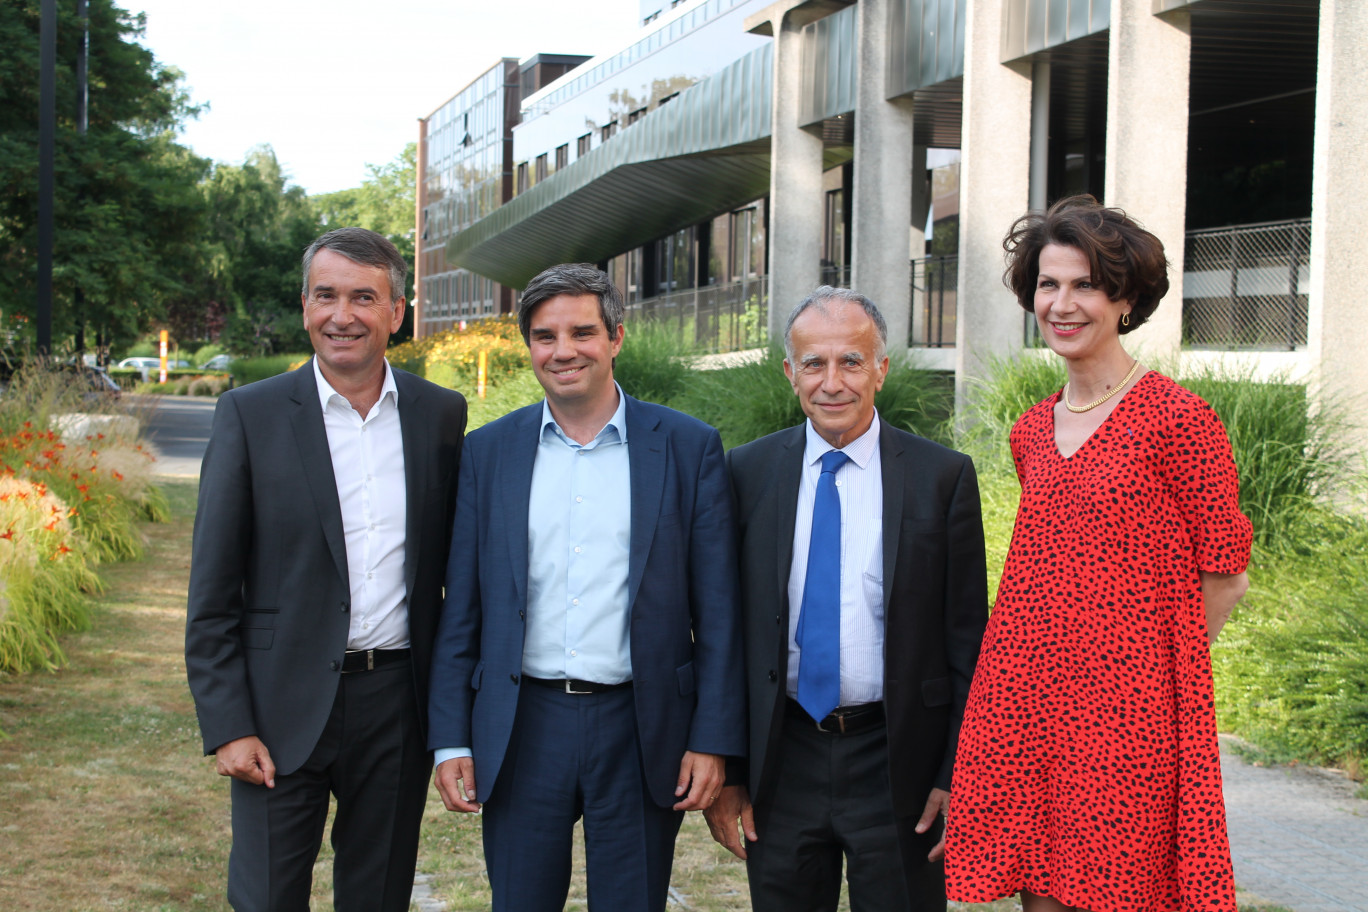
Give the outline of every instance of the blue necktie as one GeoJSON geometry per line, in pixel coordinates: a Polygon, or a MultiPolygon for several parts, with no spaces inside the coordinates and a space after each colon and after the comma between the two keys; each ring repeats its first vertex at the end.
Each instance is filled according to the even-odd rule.
{"type": "Polygon", "coordinates": [[[835,480],[835,473],[850,457],[837,449],[822,455],[822,465],[815,496],[811,534],[801,611],[795,637],[800,653],[797,701],[813,719],[820,721],[839,705],[840,689],[841,506],[835,480]]]}

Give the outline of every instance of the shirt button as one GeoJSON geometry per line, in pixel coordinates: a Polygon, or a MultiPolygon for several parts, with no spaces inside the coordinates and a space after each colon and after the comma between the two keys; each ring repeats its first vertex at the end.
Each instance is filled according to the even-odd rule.
{"type": "Polygon", "coordinates": [[[574,550],[574,553],[578,554],[582,552],[582,548],[580,546],[576,546],[573,550],[574,550]]]}
{"type": "Polygon", "coordinates": [[[842,481],[836,479],[835,484],[838,487],[842,485],[842,481]]]}
{"type": "Polygon", "coordinates": [[[581,496],[576,496],[575,500],[578,504],[579,503],[583,501],[583,497],[581,496]]]}
{"type": "Polygon", "coordinates": [[[579,605],[579,601],[577,598],[573,599],[572,600],[572,605],[578,606],[579,605]]]}
{"type": "Polygon", "coordinates": [[[368,580],[373,578],[373,574],[372,572],[368,572],[366,576],[368,580]]]}
{"type": "Polygon", "coordinates": [[[573,657],[577,657],[577,651],[573,650],[570,651],[570,656],[573,657]]]}

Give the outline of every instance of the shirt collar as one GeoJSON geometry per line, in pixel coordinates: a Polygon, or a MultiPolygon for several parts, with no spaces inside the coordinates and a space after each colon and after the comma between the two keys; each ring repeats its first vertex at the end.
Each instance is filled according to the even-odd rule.
{"type": "MultiPolygon", "coordinates": [[[[618,404],[614,413],[605,425],[595,436],[591,443],[583,446],[590,448],[613,441],[613,435],[616,434],[616,442],[627,444],[627,427],[625,419],[625,407],[626,395],[615,380],[614,384],[618,397],[618,404]]],[[[569,445],[577,448],[582,446],[567,436],[556,422],[549,407],[549,401],[544,399],[541,425],[543,440],[548,430],[569,445]]]]}
{"type": "MultiPolygon", "coordinates": [[[[876,409],[870,427],[860,436],[841,449],[859,468],[864,469],[877,451],[880,423],[879,416],[876,409]]],[[[829,442],[822,438],[815,429],[810,418],[805,422],[806,440],[803,459],[805,465],[816,463],[827,452],[833,449],[829,442]]]]}
{"type": "MultiPolygon", "coordinates": [[[[341,396],[326,379],[319,368],[317,355],[311,361],[317,385],[321,408],[325,413],[333,396],[341,396]]],[[[389,363],[384,358],[384,378],[380,397],[377,404],[389,396],[393,396],[393,402],[397,406],[398,390],[389,363]]]]}

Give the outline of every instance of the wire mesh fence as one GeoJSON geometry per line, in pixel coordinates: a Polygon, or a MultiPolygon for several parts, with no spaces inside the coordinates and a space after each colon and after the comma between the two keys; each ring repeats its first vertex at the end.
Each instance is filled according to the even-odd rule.
{"type": "Polygon", "coordinates": [[[1187,232],[1183,289],[1183,342],[1186,347],[1234,350],[1291,350],[1306,344],[1309,273],[1310,219],[1276,222],[1187,232]]]}

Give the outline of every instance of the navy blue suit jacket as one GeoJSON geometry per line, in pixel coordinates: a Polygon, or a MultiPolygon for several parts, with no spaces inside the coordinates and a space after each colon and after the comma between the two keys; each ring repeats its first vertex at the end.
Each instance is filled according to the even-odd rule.
{"type": "MultiPolygon", "coordinates": [[[[628,580],[630,643],[636,718],[647,785],[656,804],[672,806],[680,762],[685,750],[740,757],[745,751],[745,708],[731,500],[720,438],[714,429],[680,412],[626,397],[631,497],[631,537],[628,580]]],[[[533,466],[541,431],[542,403],[538,402],[468,434],[461,462],[445,599],[434,652],[429,703],[429,746],[435,748],[465,746],[473,750],[479,802],[489,799],[510,739],[521,680],[527,603],[529,503],[533,466]]]]}

